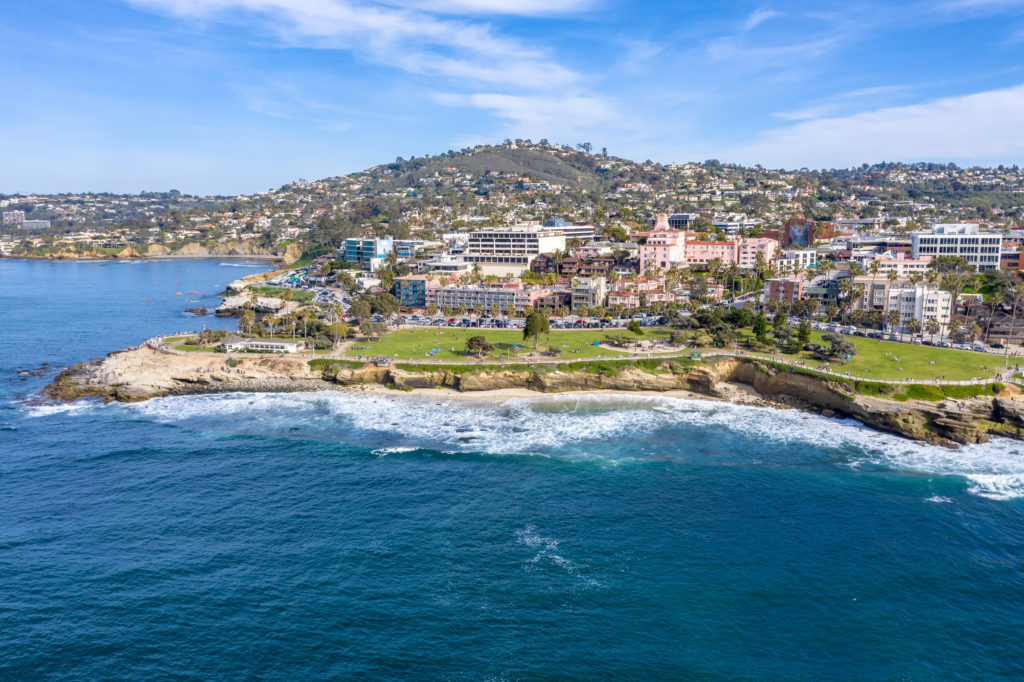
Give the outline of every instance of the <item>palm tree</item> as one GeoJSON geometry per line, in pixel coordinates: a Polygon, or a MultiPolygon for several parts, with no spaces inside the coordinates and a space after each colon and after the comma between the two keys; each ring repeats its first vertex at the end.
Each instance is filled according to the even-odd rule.
{"type": "Polygon", "coordinates": [[[264,323],[269,329],[270,333],[270,337],[272,338],[274,334],[274,329],[278,322],[277,318],[272,315],[268,315],[262,319],[264,323]]]}
{"type": "Polygon", "coordinates": [[[921,325],[917,318],[911,318],[906,322],[905,327],[912,337],[917,334],[921,331],[921,325]]]}
{"type": "Polygon", "coordinates": [[[925,321],[925,330],[929,335],[932,341],[934,341],[935,336],[941,332],[941,325],[936,318],[932,317],[925,321]]]}
{"type": "Polygon", "coordinates": [[[1019,304],[1024,297],[1024,282],[1017,281],[1005,291],[1004,295],[1008,301],[1012,299],[1012,310],[1010,331],[1005,343],[1004,352],[1004,365],[1008,365],[1008,354],[1009,346],[1012,341],[1015,327],[1015,322],[1019,304]]]}
{"type": "Polygon", "coordinates": [[[890,309],[887,314],[886,318],[890,332],[896,329],[900,321],[900,312],[895,309],[890,309]]]}
{"type": "Polygon", "coordinates": [[[244,310],[240,316],[240,325],[246,329],[246,333],[251,333],[252,325],[255,319],[255,315],[252,310],[244,310]]]}

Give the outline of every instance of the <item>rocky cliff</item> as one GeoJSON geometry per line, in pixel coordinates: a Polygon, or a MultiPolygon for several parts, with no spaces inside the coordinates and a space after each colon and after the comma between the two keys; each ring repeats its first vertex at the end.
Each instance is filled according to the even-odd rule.
{"type": "Polygon", "coordinates": [[[155,244],[132,246],[115,251],[107,249],[60,247],[14,252],[14,257],[61,260],[130,259],[160,257],[245,257],[275,257],[286,263],[291,263],[301,258],[302,252],[294,243],[283,249],[270,248],[252,240],[238,240],[218,243],[210,247],[195,243],[189,243],[173,250],[162,244],[155,244]]]}
{"type": "Polygon", "coordinates": [[[851,417],[877,429],[922,441],[949,446],[987,441],[991,434],[1024,439],[1024,403],[1018,390],[1009,386],[997,395],[957,402],[900,401],[857,395],[848,385],[825,378],[781,369],[750,359],[728,358],[686,369],[668,363],[651,372],[632,367],[612,371],[593,368],[569,372],[547,369],[484,367],[464,368],[454,371],[424,367],[415,371],[371,365],[355,366],[345,362],[314,371],[306,358],[294,356],[226,356],[217,354],[177,353],[145,346],[111,354],[102,360],[77,365],[62,372],[44,393],[47,399],[66,401],[87,397],[124,401],[137,401],[159,396],[238,391],[278,392],[340,389],[374,384],[400,390],[445,388],[468,393],[520,388],[545,393],[580,391],[684,391],[693,396],[803,409],[828,416],[851,417]]]}

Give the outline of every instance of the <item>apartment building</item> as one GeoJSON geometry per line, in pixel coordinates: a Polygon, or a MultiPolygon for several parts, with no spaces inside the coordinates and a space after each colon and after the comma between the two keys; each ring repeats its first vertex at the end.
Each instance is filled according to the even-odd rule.
{"type": "Polygon", "coordinates": [[[441,280],[437,277],[426,275],[413,275],[395,278],[392,292],[402,307],[419,308],[426,306],[426,296],[428,289],[441,286],[441,280]]]}
{"type": "Polygon", "coordinates": [[[607,293],[607,285],[604,277],[575,278],[572,283],[572,291],[571,306],[574,313],[582,306],[592,308],[605,305],[607,293]]]}
{"type": "Polygon", "coordinates": [[[923,256],[919,258],[911,258],[900,252],[888,252],[861,259],[861,265],[865,272],[871,272],[872,263],[878,262],[879,266],[878,275],[883,276],[888,276],[890,272],[896,272],[899,278],[904,279],[913,274],[924,275],[932,260],[932,256],[923,256]]]}
{"type": "Polygon", "coordinates": [[[908,321],[912,319],[918,320],[922,327],[931,319],[936,319],[944,330],[950,321],[951,293],[922,284],[914,285],[907,283],[893,287],[889,291],[885,312],[887,316],[890,310],[898,310],[900,315],[900,328],[905,330],[908,321]]]}
{"type": "Polygon", "coordinates": [[[962,257],[979,271],[999,269],[1002,240],[1001,235],[980,233],[977,225],[968,223],[933,224],[931,232],[921,232],[912,234],[912,258],[916,259],[926,256],[933,258],[943,256],[962,257]]]}
{"type": "Polygon", "coordinates": [[[551,288],[535,287],[527,287],[520,282],[511,282],[498,284],[442,286],[435,288],[426,288],[425,305],[435,305],[439,308],[449,307],[454,309],[462,305],[471,310],[478,304],[487,309],[495,305],[503,311],[511,307],[520,311],[535,308],[544,297],[550,296],[552,292],[551,288]]]}
{"type": "Polygon", "coordinates": [[[803,298],[805,279],[798,277],[779,277],[767,280],[764,285],[763,294],[765,300],[785,301],[792,303],[803,298]]]}
{"type": "MultiPolygon", "coordinates": [[[[778,242],[774,239],[756,237],[740,239],[738,244],[737,257],[737,262],[740,268],[751,270],[755,268],[759,253],[767,266],[777,256],[778,242]]],[[[814,253],[812,249],[809,253],[814,253]]]]}
{"type": "Polygon", "coordinates": [[[362,268],[374,273],[380,266],[389,253],[393,250],[393,240],[389,238],[348,238],[339,250],[339,257],[346,262],[357,264],[362,268]]]}

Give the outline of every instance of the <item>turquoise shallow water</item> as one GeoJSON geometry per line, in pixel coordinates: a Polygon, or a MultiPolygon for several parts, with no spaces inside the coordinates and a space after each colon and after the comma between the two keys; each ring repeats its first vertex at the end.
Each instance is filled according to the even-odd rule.
{"type": "Polygon", "coordinates": [[[182,314],[177,290],[214,294],[229,280],[253,270],[207,261],[128,263],[37,263],[0,260],[0,633],[0,679],[244,678],[531,679],[541,678],[1010,679],[1024,675],[1024,446],[1002,441],[955,452],[920,446],[845,423],[795,413],[662,398],[561,396],[493,403],[454,403],[439,399],[331,394],[240,394],[163,399],[136,405],[34,407],[23,401],[47,379],[20,381],[14,369],[89,359],[160,332],[203,326],[182,314]]]}

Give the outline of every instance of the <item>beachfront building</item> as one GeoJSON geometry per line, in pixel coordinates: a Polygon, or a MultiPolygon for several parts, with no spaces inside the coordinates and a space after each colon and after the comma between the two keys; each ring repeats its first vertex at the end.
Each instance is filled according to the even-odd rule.
{"type": "Polygon", "coordinates": [[[565,249],[566,238],[561,229],[529,225],[522,225],[510,227],[479,230],[471,233],[463,257],[465,261],[479,266],[485,275],[505,276],[517,275],[529,269],[533,260],[541,253],[551,253],[565,249]]]}
{"type": "Polygon", "coordinates": [[[606,301],[607,293],[606,279],[600,275],[595,277],[584,277],[574,279],[572,283],[571,308],[574,312],[584,306],[588,308],[603,307],[606,301]]]}
{"type": "Polygon", "coordinates": [[[235,335],[227,335],[218,346],[229,352],[241,352],[248,351],[282,353],[293,353],[300,352],[306,348],[303,340],[253,338],[247,338],[235,335]]]}
{"type": "Polygon", "coordinates": [[[905,331],[908,320],[916,319],[922,327],[931,319],[937,320],[943,330],[947,327],[950,320],[951,296],[950,292],[939,289],[923,284],[902,283],[889,289],[885,312],[886,316],[892,310],[897,310],[900,315],[899,327],[905,331]]]}
{"type": "Polygon", "coordinates": [[[1000,265],[1000,256],[1003,238],[997,234],[986,234],[979,231],[978,225],[971,223],[934,224],[930,232],[920,232],[912,234],[912,257],[916,259],[926,256],[933,258],[943,256],[962,257],[979,271],[998,269],[1000,265]]]}
{"type": "Polygon", "coordinates": [[[339,250],[340,259],[349,263],[353,263],[370,272],[375,272],[380,266],[385,258],[393,251],[394,241],[390,238],[348,238],[339,250]]]}
{"type": "Polygon", "coordinates": [[[520,281],[475,285],[459,285],[432,287],[427,289],[425,299],[427,305],[434,305],[438,307],[456,309],[463,304],[470,311],[479,304],[485,309],[495,306],[504,311],[511,307],[521,311],[537,307],[541,299],[552,294],[552,289],[544,287],[529,287],[520,281]]]}

